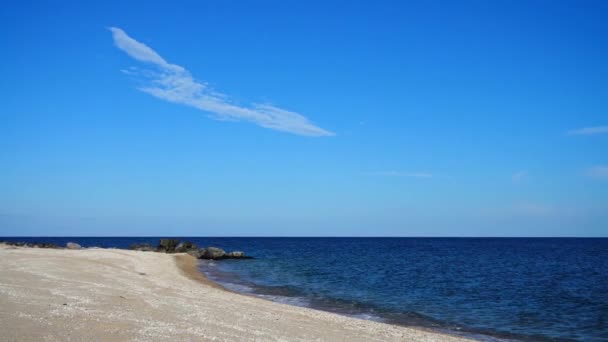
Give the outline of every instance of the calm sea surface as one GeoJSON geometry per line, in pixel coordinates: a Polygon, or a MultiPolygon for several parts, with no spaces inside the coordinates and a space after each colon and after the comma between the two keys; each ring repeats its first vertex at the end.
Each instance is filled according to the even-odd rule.
{"type": "MultiPolygon", "coordinates": [[[[203,246],[215,246],[230,250],[243,250],[256,259],[201,262],[200,269],[213,279],[233,290],[295,305],[306,306],[363,318],[404,325],[421,326],[475,337],[482,340],[559,340],[608,341],[608,239],[531,238],[199,238],[180,237],[203,246]]],[[[125,248],[136,242],[157,243],[158,237],[116,238],[71,237],[67,238],[0,238],[6,240],[65,243],[71,241],[90,246],[125,248]]]]}

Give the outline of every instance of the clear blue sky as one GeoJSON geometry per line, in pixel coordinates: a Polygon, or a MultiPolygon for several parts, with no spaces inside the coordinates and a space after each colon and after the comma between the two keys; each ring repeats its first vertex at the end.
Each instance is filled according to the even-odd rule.
{"type": "Polygon", "coordinates": [[[397,1],[393,2],[235,1],[163,2],[158,1],[48,2],[5,2],[0,15],[0,41],[2,45],[0,131],[0,235],[189,235],[508,236],[608,236],[608,1],[397,1]]]}

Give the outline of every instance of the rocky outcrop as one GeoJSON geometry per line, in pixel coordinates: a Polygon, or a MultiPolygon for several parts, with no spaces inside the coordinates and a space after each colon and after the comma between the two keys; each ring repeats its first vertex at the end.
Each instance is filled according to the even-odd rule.
{"type": "Polygon", "coordinates": [[[129,248],[129,249],[139,251],[155,251],[155,248],[151,245],[147,243],[141,243],[139,244],[132,244],[129,248]]]}
{"type": "Polygon", "coordinates": [[[226,254],[226,252],[222,249],[215,247],[207,247],[209,248],[205,248],[202,254],[201,258],[204,259],[218,260],[224,258],[226,254]]]}
{"type": "Polygon", "coordinates": [[[247,257],[243,251],[234,251],[229,253],[225,256],[228,258],[235,259],[242,259],[249,258],[251,257],[247,257]]]}
{"type": "Polygon", "coordinates": [[[158,245],[156,250],[159,252],[172,253],[184,253],[188,252],[192,250],[197,250],[198,248],[195,244],[189,241],[180,242],[179,240],[175,239],[161,239],[158,245]]]}
{"type": "MultiPolygon", "coordinates": [[[[248,256],[242,251],[237,251],[227,252],[221,248],[215,247],[200,248],[195,244],[190,241],[181,242],[176,239],[160,239],[157,248],[148,243],[138,243],[130,245],[129,249],[137,251],[152,251],[164,253],[186,253],[198,259],[216,260],[229,259],[254,259],[248,256]]],[[[32,243],[8,241],[3,242],[0,242],[11,246],[37,248],[63,248],[51,243],[32,243]]],[[[82,249],[80,245],[74,242],[68,242],[65,248],[70,249],[82,249]]]]}
{"type": "Polygon", "coordinates": [[[177,253],[186,253],[190,251],[197,250],[198,250],[198,246],[195,244],[189,241],[184,241],[186,242],[181,242],[176,246],[175,251],[177,253]]]}
{"type": "Polygon", "coordinates": [[[62,248],[57,245],[52,243],[29,243],[23,242],[7,241],[3,241],[5,242],[0,242],[5,244],[9,246],[23,247],[36,248],[50,248],[57,249],[62,248]]]}
{"type": "Polygon", "coordinates": [[[200,259],[216,260],[229,259],[252,259],[252,257],[246,256],[244,252],[240,251],[235,251],[227,253],[222,249],[214,247],[210,247],[202,249],[197,251],[196,255],[190,254],[200,259]]]}
{"type": "Polygon", "coordinates": [[[175,253],[175,250],[179,243],[179,240],[173,239],[161,239],[157,248],[157,251],[161,252],[170,253],[175,253]]]}
{"type": "Polygon", "coordinates": [[[201,259],[204,251],[204,249],[194,249],[189,251],[186,253],[198,259],[201,259]]]}
{"type": "Polygon", "coordinates": [[[77,243],[73,242],[69,242],[66,244],[66,248],[69,249],[80,249],[83,247],[77,243]]]}

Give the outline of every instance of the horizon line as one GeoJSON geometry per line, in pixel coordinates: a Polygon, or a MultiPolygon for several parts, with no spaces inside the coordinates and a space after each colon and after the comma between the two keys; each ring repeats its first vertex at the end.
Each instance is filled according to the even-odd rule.
{"type": "Polygon", "coordinates": [[[26,235],[22,236],[12,235],[0,236],[0,239],[5,238],[451,238],[455,239],[466,238],[476,238],[480,239],[499,238],[539,238],[569,238],[592,239],[597,238],[608,239],[608,236],[298,236],[287,236],[283,235],[271,236],[267,235],[255,236],[236,235],[232,236],[187,236],[169,235],[147,236],[106,236],[84,235],[83,236],[71,235],[44,236],[26,235]]]}

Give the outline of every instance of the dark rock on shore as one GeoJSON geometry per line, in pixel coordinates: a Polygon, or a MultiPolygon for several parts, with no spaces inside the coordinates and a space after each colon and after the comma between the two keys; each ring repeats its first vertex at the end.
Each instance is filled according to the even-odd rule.
{"type": "Polygon", "coordinates": [[[207,247],[209,248],[204,248],[190,254],[200,259],[214,260],[231,259],[253,259],[249,256],[246,256],[244,252],[240,251],[235,251],[227,253],[222,249],[214,247],[207,247]]]}
{"type": "Polygon", "coordinates": [[[155,251],[155,248],[151,245],[147,243],[142,243],[140,244],[132,244],[129,248],[129,249],[139,251],[155,251]]]}
{"type": "Polygon", "coordinates": [[[204,251],[204,249],[194,249],[189,251],[186,253],[198,259],[201,259],[202,255],[204,251]]]}
{"type": "Polygon", "coordinates": [[[185,253],[189,251],[198,249],[198,247],[193,243],[189,241],[181,242],[176,239],[161,239],[157,248],[157,252],[174,253],[185,253]]]}
{"type": "MultiPolygon", "coordinates": [[[[200,248],[195,244],[189,241],[180,242],[178,239],[161,239],[156,248],[147,243],[138,243],[130,245],[129,249],[137,251],[152,251],[164,253],[186,253],[198,259],[216,260],[229,259],[254,259],[248,256],[242,251],[237,251],[227,252],[220,248],[214,247],[200,248]]],[[[8,241],[0,242],[10,246],[37,248],[50,248],[61,249],[62,247],[52,243],[32,243],[8,241]]],[[[70,249],[82,249],[80,245],[74,242],[68,242],[65,248],[70,249]]]]}
{"type": "Polygon", "coordinates": [[[58,249],[62,247],[52,243],[30,243],[22,242],[8,241],[4,241],[3,243],[10,246],[22,247],[39,248],[49,248],[58,249]]]}
{"type": "Polygon", "coordinates": [[[185,253],[194,250],[198,250],[198,246],[195,244],[189,241],[184,241],[186,242],[181,242],[176,246],[175,251],[177,253],[185,253]]]}
{"type": "Polygon", "coordinates": [[[252,258],[247,256],[246,256],[244,252],[242,251],[234,251],[229,253],[225,256],[228,258],[235,259],[239,259],[252,258]]]}
{"type": "Polygon", "coordinates": [[[207,247],[209,248],[205,248],[201,256],[202,259],[210,259],[215,260],[222,259],[226,254],[226,252],[222,249],[214,247],[207,247]]]}
{"type": "Polygon", "coordinates": [[[157,251],[162,252],[170,253],[174,253],[176,248],[179,244],[179,240],[173,239],[161,239],[157,248],[157,251]]]}
{"type": "Polygon", "coordinates": [[[61,247],[53,243],[37,243],[32,245],[34,246],[32,247],[45,248],[60,249],[61,247]]]}

